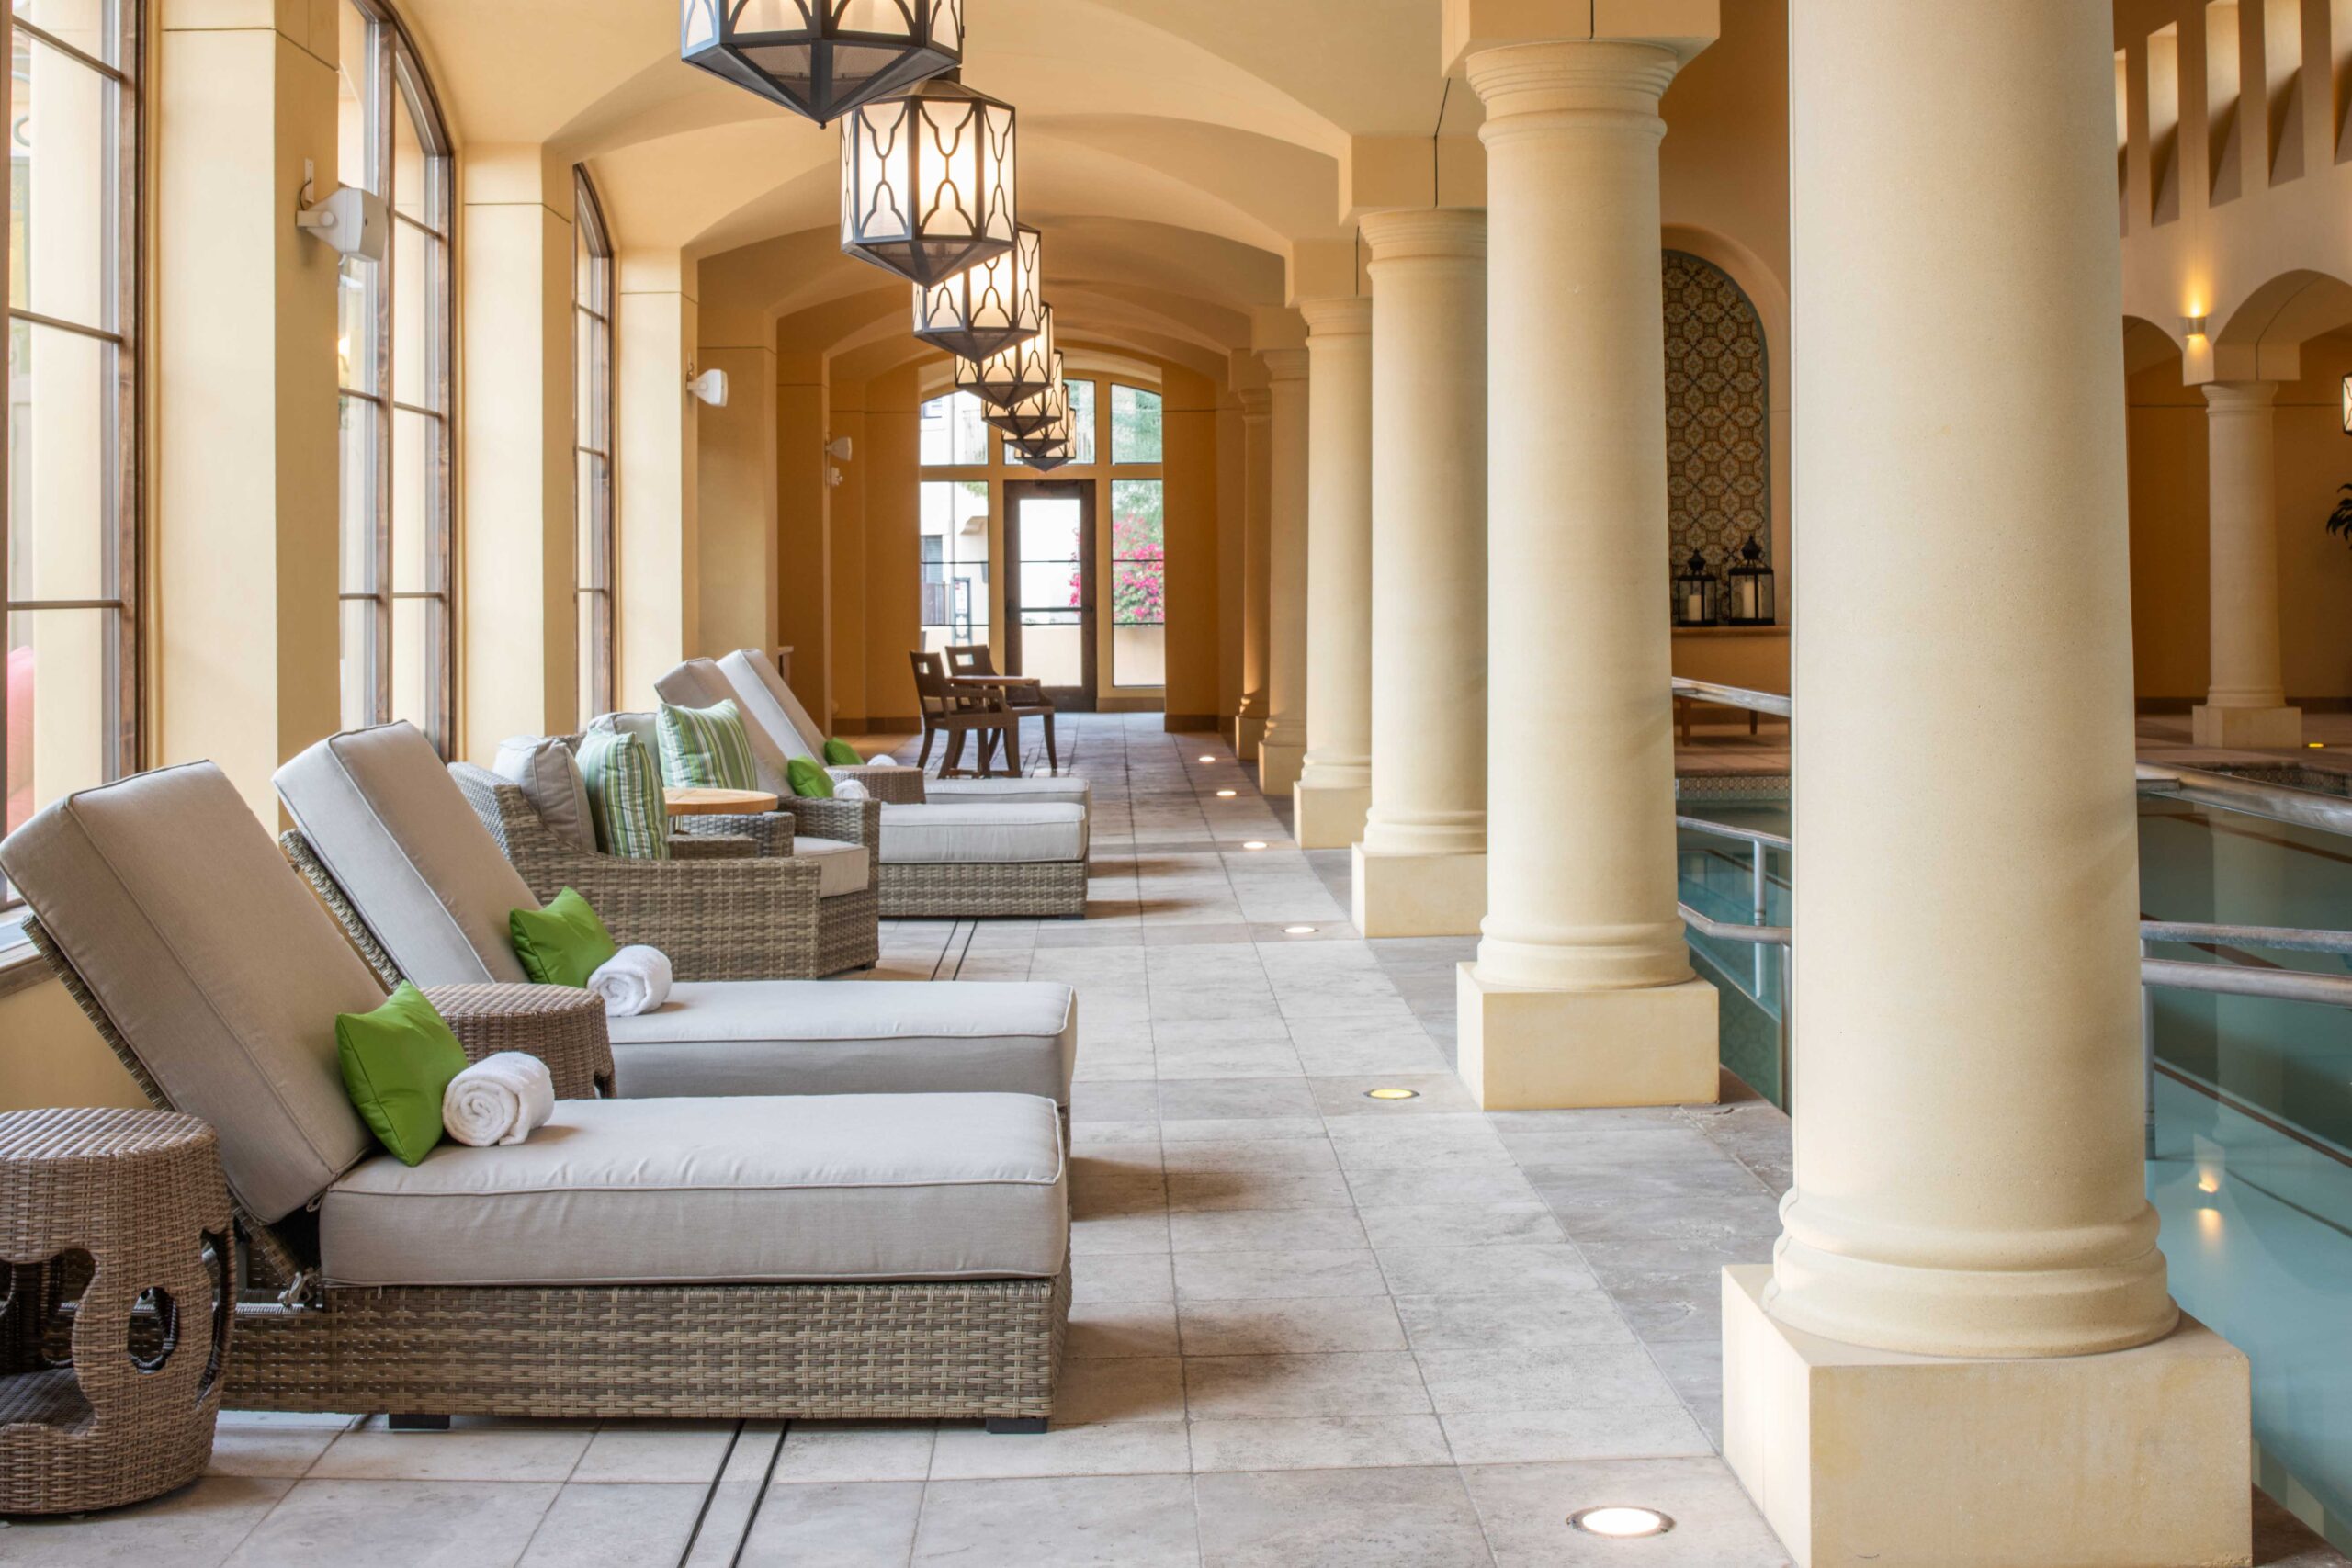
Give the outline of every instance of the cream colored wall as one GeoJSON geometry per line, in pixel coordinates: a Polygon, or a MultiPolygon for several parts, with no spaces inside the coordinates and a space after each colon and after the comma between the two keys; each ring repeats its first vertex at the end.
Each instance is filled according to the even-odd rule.
{"type": "Polygon", "coordinates": [[[616,339],[617,442],[616,484],[618,676],[616,701],[624,708],[642,707],[653,700],[653,681],[700,647],[698,527],[697,404],[684,390],[699,339],[695,268],[676,254],[623,251],[617,258],[616,339]]]}
{"type": "Polygon", "coordinates": [[[828,438],[845,438],[852,443],[852,457],[839,464],[843,482],[826,492],[825,513],[830,543],[831,618],[831,675],[835,715],[864,716],[868,711],[866,643],[867,561],[865,545],[865,502],[868,468],[874,456],[867,436],[866,391],[863,383],[837,382],[828,389],[829,412],[828,438]]]}
{"type": "Polygon", "coordinates": [[[907,653],[922,646],[920,593],[919,412],[921,399],[915,367],[909,367],[869,383],[865,437],[874,457],[865,473],[865,659],[868,729],[894,731],[914,728],[919,711],[907,653]]]}
{"type": "Polygon", "coordinates": [[[1221,385],[1215,422],[1216,468],[1216,511],[1218,524],[1216,559],[1216,600],[1218,612],[1216,712],[1221,728],[1238,709],[1243,696],[1243,612],[1246,446],[1241,412],[1231,387],[1221,385]]]}
{"type": "Polygon", "coordinates": [[[61,986],[52,981],[0,997],[0,1111],[53,1106],[144,1107],[149,1101],[61,986]]]}
{"type": "Polygon", "coordinates": [[[707,335],[697,359],[699,370],[723,369],[730,379],[729,400],[725,408],[698,408],[696,546],[698,635],[688,646],[694,654],[716,657],[741,647],[772,651],[779,640],[777,493],[774,480],[778,451],[778,421],[786,389],[779,389],[774,349],[757,342],[714,345],[707,335]]]}
{"type": "Polygon", "coordinates": [[[794,647],[790,682],[808,711],[821,721],[835,709],[831,607],[832,574],[824,456],[829,404],[824,365],[818,355],[792,353],[779,357],[774,425],[776,434],[768,473],[761,478],[769,489],[771,523],[778,536],[770,580],[778,594],[781,641],[794,647]]]}
{"type": "MultiPolygon", "coordinates": [[[[2141,370],[2128,383],[2135,693],[2144,706],[2181,707],[2200,699],[2208,684],[2208,479],[2205,404],[2199,389],[2180,384],[2180,361],[2176,357],[2141,370]]],[[[2310,708],[2341,708],[2352,704],[2352,548],[2323,530],[2338,485],[2352,481],[2352,443],[2340,431],[2341,378],[2352,370],[2352,329],[2317,337],[2303,346],[2302,378],[2281,387],[2275,408],[2282,659],[2289,700],[2310,708]]]]}

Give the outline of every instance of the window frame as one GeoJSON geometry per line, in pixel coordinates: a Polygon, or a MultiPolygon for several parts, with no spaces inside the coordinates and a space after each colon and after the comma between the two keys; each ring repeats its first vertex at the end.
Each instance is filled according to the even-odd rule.
{"type": "Polygon", "coordinates": [[[575,164],[574,352],[579,354],[583,337],[591,342],[590,366],[574,367],[575,476],[594,458],[596,479],[576,496],[575,538],[584,542],[574,561],[575,614],[584,617],[585,634],[579,653],[587,709],[582,722],[613,709],[617,688],[616,384],[616,265],[609,224],[588,169],[575,164]],[[591,282],[589,301],[580,299],[580,249],[585,248],[591,282]],[[583,411],[578,391],[584,386],[590,400],[583,411]]]}
{"type": "Polygon", "coordinates": [[[436,94],[406,27],[386,0],[340,0],[366,19],[368,57],[361,67],[368,187],[388,203],[392,241],[382,261],[371,264],[371,390],[338,385],[337,396],[368,408],[373,525],[361,587],[344,587],[347,563],[340,558],[350,522],[338,509],[338,636],[344,633],[343,604],[368,603],[364,684],[370,700],[365,724],[382,724],[394,716],[395,604],[419,601],[425,605],[426,660],[422,729],[445,757],[452,754],[456,703],[454,569],[455,148],[436,94]],[[402,591],[394,585],[395,425],[401,413],[425,420],[433,435],[425,462],[424,586],[402,591]],[[427,363],[424,383],[437,408],[401,401],[394,344],[399,234],[403,224],[425,236],[428,262],[424,299],[427,321],[418,338],[427,363]],[[424,210],[438,228],[401,212],[394,180],[396,94],[405,99],[424,163],[424,210]]]}
{"type": "MultiPolygon", "coordinates": [[[[0,13],[0,31],[12,61],[0,105],[8,124],[15,124],[17,84],[13,64],[17,31],[113,84],[114,112],[102,128],[113,143],[107,175],[115,188],[101,195],[102,244],[112,276],[104,296],[112,322],[86,323],[47,315],[8,301],[7,320],[12,339],[17,325],[63,333],[107,345],[113,356],[113,395],[101,400],[101,444],[111,438],[115,459],[105,479],[112,519],[100,518],[101,592],[90,598],[17,598],[12,585],[14,397],[0,398],[0,653],[14,646],[7,630],[18,615],[96,612],[112,616],[113,635],[106,640],[105,728],[111,735],[99,782],[112,782],[138,771],[143,760],[143,603],[146,576],[141,449],[144,437],[145,130],[143,95],[147,35],[145,0],[115,0],[115,65],[6,9],[0,13]]],[[[0,781],[6,778],[8,699],[6,681],[0,678],[0,781]]],[[[13,225],[0,226],[0,274],[13,278],[13,225]]],[[[0,877],[0,912],[19,910],[24,901],[11,884],[0,877]]]]}
{"type": "Polygon", "coordinates": [[[1147,386],[1112,375],[1103,375],[1096,397],[1098,467],[1102,477],[1102,555],[1101,593],[1106,608],[1106,664],[1110,674],[1104,689],[1112,693],[1164,692],[1167,628],[1166,479],[1165,468],[1166,425],[1164,388],[1147,386]],[[1116,538],[1118,487],[1124,483],[1149,483],[1159,485],[1161,510],[1160,617],[1157,622],[1119,622],[1117,615],[1117,577],[1121,561],[1137,558],[1119,555],[1116,538]],[[1116,448],[1115,411],[1120,389],[1157,400],[1161,409],[1159,456],[1148,459],[1120,460],[1116,448]],[[1162,640],[1162,680],[1154,683],[1125,684],[1119,679],[1116,635],[1123,626],[1137,627],[1159,626],[1162,640]]]}

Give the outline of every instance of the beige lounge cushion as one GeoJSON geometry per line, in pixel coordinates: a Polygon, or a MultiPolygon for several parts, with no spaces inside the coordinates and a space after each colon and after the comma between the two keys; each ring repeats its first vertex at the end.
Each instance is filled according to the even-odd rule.
{"type": "Polygon", "coordinates": [[[822,1095],[968,1091],[1028,1093],[1067,1103],[1077,1051],[1076,1001],[1070,987],[1050,981],[983,983],[763,981],[673,984],[667,1005],[650,1014],[608,1020],[620,1095],[629,1098],[760,1094],[822,1095]]]}
{"type": "Polygon", "coordinates": [[[1085,779],[1049,775],[981,779],[978,778],[928,779],[924,786],[927,800],[934,804],[967,805],[1059,804],[1091,807],[1091,787],[1085,779]]]}
{"type": "Polygon", "coordinates": [[[863,844],[797,835],[793,841],[793,857],[815,860],[820,868],[819,896],[823,899],[865,891],[872,883],[872,866],[867,850],[863,844]]]}
{"type": "Polygon", "coordinates": [[[58,800],[0,845],[3,866],[172,1103],[217,1127],[228,1186],[257,1218],[271,1223],[308,1201],[374,1145],[345,1094],[335,1053],[334,1015],[374,1009],[384,994],[223,774],[209,761],[152,773],[58,800]]]}
{"type": "Polygon", "coordinates": [[[404,976],[422,986],[469,983],[527,983],[508,936],[510,911],[539,905],[469,804],[428,740],[403,722],[334,736],[308,749],[278,770],[274,779],[278,795],[334,879],[345,890],[404,976]]]}
{"type": "Polygon", "coordinates": [[[1088,852],[1088,812],[1080,806],[1059,804],[935,804],[883,806],[879,857],[884,864],[1062,863],[1086,860],[1088,852]]]}
{"type": "Polygon", "coordinates": [[[825,738],[772,661],[756,649],[738,649],[721,657],[716,664],[752,728],[763,730],[784,756],[820,759],[825,738]]]}
{"type": "Polygon", "coordinates": [[[413,1169],[386,1156],[364,1162],[328,1190],[320,1212],[322,1268],[329,1283],[350,1286],[637,1284],[1052,1278],[1064,1267],[1068,1235],[1066,1178],[1056,1107],[1034,1096],[938,1095],[559,1102],[555,1118],[520,1145],[478,1149],[445,1143],[413,1169]]]}
{"type": "Polygon", "coordinates": [[[579,848],[594,852],[597,843],[585,782],[571,747],[560,738],[526,736],[508,739],[500,745],[492,771],[503,780],[519,787],[551,831],[579,848]]]}

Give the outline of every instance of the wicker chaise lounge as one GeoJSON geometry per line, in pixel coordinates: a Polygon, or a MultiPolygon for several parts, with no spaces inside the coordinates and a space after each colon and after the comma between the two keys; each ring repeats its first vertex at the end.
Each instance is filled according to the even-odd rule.
{"type": "MultiPolygon", "coordinates": [[[[759,911],[738,903],[700,924],[687,909],[674,937],[693,942],[694,963],[659,1011],[609,1021],[621,1097],[994,1091],[1036,1094],[1067,1105],[1077,1050],[1076,1000],[1069,987],[1049,982],[775,980],[770,950],[752,939],[759,911]],[[730,951],[729,920],[745,921],[746,939],[730,951]]],[[[420,734],[390,726],[314,746],[277,773],[278,795],[300,829],[287,839],[288,851],[385,985],[404,977],[422,985],[520,982],[526,978],[508,942],[508,912],[537,902],[420,734]]],[[[514,785],[492,781],[503,815],[531,810],[514,785]]],[[[662,942],[623,918],[608,921],[617,940],[662,942]]],[[[794,867],[794,861],[721,862],[730,871],[794,867]]]]}
{"type": "MultiPolygon", "coordinates": [[[[1069,1301],[1066,1172],[1053,1105],[1031,1095],[972,1094],[619,1101],[570,1098],[526,1144],[480,1149],[445,1144],[413,1169],[379,1152],[345,1097],[335,1058],[334,1016],[376,1006],[383,990],[300,884],[223,774],[203,763],[142,775],[54,803],[0,847],[0,864],[37,913],[28,928],[92,1020],[156,1102],[212,1122],[235,1207],[245,1289],[227,1353],[227,1404],[254,1410],[390,1412],[410,1423],[458,1414],[586,1418],[985,1417],[994,1429],[1040,1430],[1052,1404],[1069,1301]]],[[[582,1092],[594,1065],[558,1052],[565,1089],[582,1092]]],[[[528,1044],[527,1019],[503,1043],[528,1044]]]]}
{"type": "MultiPolygon", "coordinates": [[[[1035,780],[1041,797],[956,795],[932,800],[926,793],[938,784],[915,769],[831,769],[885,793],[866,802],[789,800],[792,814],[808,807],[854,805],[874,812],[880,913],[891,918],[951,919],[1001,917],[1081,919],[1085,915],[1090,813],[1083,780],[1035,780]]],[[[674,668],[656,682],[660,696],[673,705],[701,707],[733,699],[743,713],[763,786],[788,793],[785,764],[793,756],[808,754],[773,691],[746,672],[751,694],[725,671],[727,662],[765,670],[741,652],[718,662],[698,659],[674,668]]],[[[721,818],[726,832],[752,832],[757,819],[721,818]]]]}

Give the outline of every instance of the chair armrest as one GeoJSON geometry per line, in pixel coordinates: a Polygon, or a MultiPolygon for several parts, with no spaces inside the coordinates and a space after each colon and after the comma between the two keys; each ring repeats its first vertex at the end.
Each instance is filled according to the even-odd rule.
{"type": "MultiPolygon", "coordinates": [[[[705,828],[691,829],[675,828],[669,840],[672,860],[699,862],[759,858],[763,852],[762,844],[752,836],[705,828]]],[[[725,823],[741,822],[741,818],[706,818],[707,822],[725,823]]]]}
{"type": "Polygon", "coordinates": [[[428,987],[424,993],[457,1037],[470,1063],[501,1052],[520,1051],[548,1064],[558,1099],[590,1099],[612,1096],[615,1072],[605,1009],[600,998],[589,991],[563,987],[473,984],[428,987]]]}
{"type": "Polygon", "coordinates": [[[923,771],[909,766],[869,766],[831,768],[827,771],[835,781],[854,781],[863,784],[874,799],[888,804],[926,804],[923,771]]]}
{"type": "Polygon", "coordinates": [[[795,797],[793,808],[800,832],[812,837],[862,844],[873,854],[878,855],[882,803],[878,799],[854,800],[851,799],[795,797]]]}
{"type": "Polygon", "coordinates": [[[718,858],[699,847],[704,843],[742,841],[752,846],[751,852],[759,857],[789,857],[797,822],[792,812],[780,811],[757,815],[687,817],[673,821],[671,845],[675,858],[683,842],[695,845],[687,852],[691,858],[718,858]]]}
{"type": "Polygon", "coordinates": [[[566,863],[537,863],[525,877],[543,901],[569,885],[591,902],[617,943],[655,946],[670,959],[676,980],[814,978],[819,975],[819,868],[814,862],[782,858],[632,860],[581,855],[566,863]]]}

